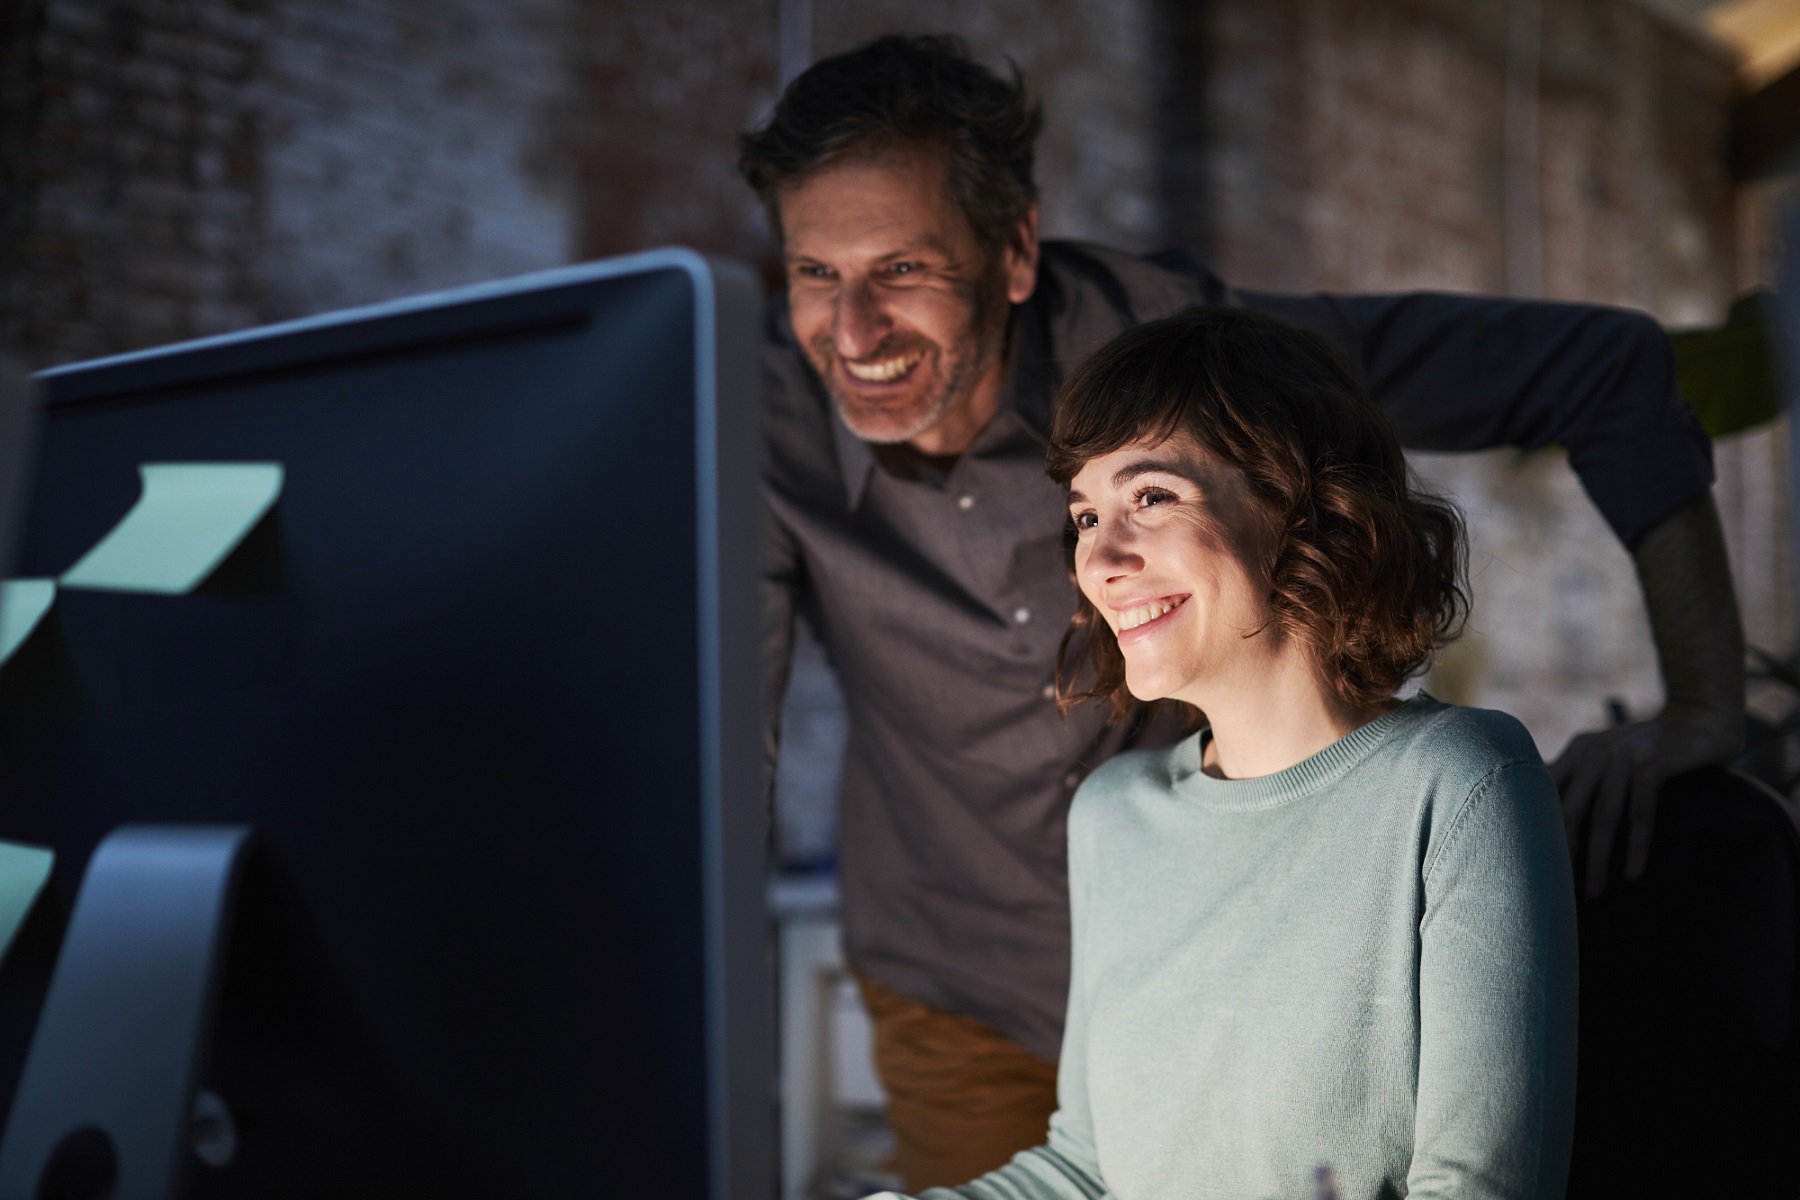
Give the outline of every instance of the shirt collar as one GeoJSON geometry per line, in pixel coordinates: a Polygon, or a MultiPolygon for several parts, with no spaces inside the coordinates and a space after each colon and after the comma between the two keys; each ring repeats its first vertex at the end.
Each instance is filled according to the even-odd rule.
{"type": "Polygon", "coordinates": [[[828,397],[829,419],[846,491],[846,505],[852,511],[859,506],[871,472],[876,468],[876,460],[868,444],[851,432],[843,422],[837,403],[828,397]]]}

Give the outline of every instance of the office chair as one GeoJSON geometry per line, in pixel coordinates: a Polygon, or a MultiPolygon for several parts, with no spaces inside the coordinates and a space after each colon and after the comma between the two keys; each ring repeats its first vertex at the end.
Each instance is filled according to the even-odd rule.
{"type": "Polygon", "coordinates": [[[1621,851],[1604,895],[1578,902],[1580,945],[1580,1050],[1570,1200],[1687,1195],[1786,1196],[1800,1191],[1800,1078],[1795,1044],[1800,1006],[1800,821],[1791,802],[1750,776],[1724,768],[1709,768],[1671,779],[1661,793],[1647,873],[1634,883],[1623,880],[1621,851]]]}

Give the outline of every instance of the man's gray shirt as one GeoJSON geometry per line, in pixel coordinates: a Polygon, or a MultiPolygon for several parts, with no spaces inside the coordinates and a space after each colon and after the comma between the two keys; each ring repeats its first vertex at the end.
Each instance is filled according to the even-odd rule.
{"type": "Polygon", "coordinates": [[[1197,303],[1245,304],[1324,335],[1344,351],[1409,447],[1448,450],[1562,444],[1594,503],[1627,545],[1711,485],[1710,445],[1676,390],[1668,340],[1649,318],[1622,310],[1429,294],[1362,297],[1289,297],[1234,292],[1182,255],[1142,259],[1085,245],[1045,243],[1037,290],[1014,314],[1008,403],[946,472],[883,461],[844,426],[775,304],[768,351],[766,492],[770,516],[764,568],[764,647],[771,764],[796,614],[809,621],[825,646],[843,688],[850,722],[840,805],[839,882],[846,954],[857,971],[914,999],[985,1022],[1046,1061],[1057,1057],[1068,985],[1069,927],[1065,831],[1070,798],[1086,774],[1126,746],[1170,741],[1172,726],[1139,720],[1110,726],[1096,704],[1060,716],[1052,697],[1057,648],[1079,599],[1063,552],[1066,496],[1044,473],[1044,452],[1056,388],[1084,357],[1123,329],[1197,303]]]}

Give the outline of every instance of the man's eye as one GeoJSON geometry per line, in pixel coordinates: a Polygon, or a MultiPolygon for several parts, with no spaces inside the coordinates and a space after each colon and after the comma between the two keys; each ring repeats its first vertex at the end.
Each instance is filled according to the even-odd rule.
{"type": "Polygon", "coordinates": [[[1172,493],[1159,489],[1151,488],[1139,493],[1138,499],[1140,507],[1146,507],[1167,502],[1176,499],[1172,493]]]}
{"type": "Polygon", "coordinates": [[[908,274],[915,273],[918,269],[918,264],[910,262],[899,262],[891,265],[890,269],[890,273],[895,274],[908,274]]]}
{"type": "Polygon", "coordinates": [[[1073,523],[1078,531],[1088,531],[1097,527],[1097,514],[1087,512],[1073,516],[1073,523]]]}
{"type": "Polygon", "coordinates": [[[799,265],[793,268],[794,274],[800,277],[810,279],[824,279],[829,277],[830,269],[820,265],[809,264],[805,265],[799,265]]]}

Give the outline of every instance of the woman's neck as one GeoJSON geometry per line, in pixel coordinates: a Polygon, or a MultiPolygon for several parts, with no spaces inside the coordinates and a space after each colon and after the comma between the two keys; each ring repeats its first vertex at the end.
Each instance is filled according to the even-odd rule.
{"type": "Polygon", "coordinates": [[[1299,763],[1399,705],[1393,698],[1357,708],[1338,697],[1307,658],[1290,645],[1288,652],[1276,654],[1258,671],[1246,673],[1201,704],[1212,730],[1201,766],[1209,774],[1222,779],[1249,779],[1273,774],[1299,763]]]}

